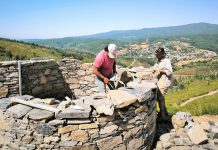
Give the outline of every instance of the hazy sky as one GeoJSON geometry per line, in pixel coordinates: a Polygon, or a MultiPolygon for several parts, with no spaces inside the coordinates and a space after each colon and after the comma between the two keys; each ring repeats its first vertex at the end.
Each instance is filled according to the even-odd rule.
{"type": "Polygon", "coordinates": [[[0,0],[0,37],[16,39],[39,38],[53,38],[86,35],[117,30],[123,30],[170,26],[180,25],[192,23],[203,22],[218,24],[218,0],[0,0]]]}

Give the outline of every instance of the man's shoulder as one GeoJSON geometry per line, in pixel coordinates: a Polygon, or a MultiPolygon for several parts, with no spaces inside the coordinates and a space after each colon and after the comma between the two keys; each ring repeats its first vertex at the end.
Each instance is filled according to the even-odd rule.
{"type": "Polygon", "coordinates": [[[170,62],[172,61],[168,58],[164,58],[163,61],[166,62],[170,62]]]}

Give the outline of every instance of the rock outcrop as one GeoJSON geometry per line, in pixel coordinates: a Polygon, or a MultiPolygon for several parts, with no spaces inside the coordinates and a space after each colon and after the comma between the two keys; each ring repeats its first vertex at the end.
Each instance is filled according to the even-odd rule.
{"type": "Polygon", "coordinates": [[[182,112],[177,112],[172,118],[172,124],[174,128],[169,131],[171,132],[164,134],[162,134],[159,139],[159,140],[156,145],[156,150],[160,150],[165,149],[174,150],[206,150],[211,149],[209,150],[214,150],[218,149],[218,122],[202,122],[200,123],[194,122],[190,113],[182,112]]]}

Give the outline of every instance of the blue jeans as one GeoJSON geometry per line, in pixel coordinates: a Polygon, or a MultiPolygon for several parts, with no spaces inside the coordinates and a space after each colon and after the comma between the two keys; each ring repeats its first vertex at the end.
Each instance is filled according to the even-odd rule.
{"type": "MultiPolygon", "coordinates": [[[[106,84],[105,84],[101,78],[97,77],[96,78],[96,79],[98,83],[98,89],[100,93],[106,93],[106,84]]],[[[111,91],[112,90],[116,88],[115,87],[114,82],[110,81],[109,80],[109,84],[107,84],[107,85],[111,91]]],[[[111,76],[112,78],[114,74],[111,74],[109,77],[110,80],[111,76]]]]}

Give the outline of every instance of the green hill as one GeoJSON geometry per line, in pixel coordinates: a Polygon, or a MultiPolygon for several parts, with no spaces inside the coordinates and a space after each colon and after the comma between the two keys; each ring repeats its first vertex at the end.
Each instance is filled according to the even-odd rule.
{"type": "Polygon", "coordinates": [[[48,48],[31,43],[33,44],[31,44],[19,41],[6,39],[0,38],[0,61],[11,60],[19,60],[28,59],[34,57],[48,57],[52,58],[56,60],[60,59],[61,57],[56,51],[54,48],[48,48]]]}
{"type": "Polygon", "coordinates": [[[60,48],[74,49],[78,51],[98,52],[109,43],[114,43],[122,47],[127,47],[134,42],[138,42],[142,40],[146,42],[147,38],[149,42],[159,39],[175,39],[178,37],[184,37],[190,39],[189,41],[185,41],[198,48],[206,49],[218,52],[218,46],[217,42],[218,36],[218,25],[214,24],[202,23],[195,23],[193,24],[184,25],[178,26],[165,27],[157,28],[146,28],[138,30],[133,30],[113,31],[102,33],[92,35],[72,37],[58,38],[42,40],[25,40],[25,41],[34,43],[45,46],[60,48]]]}

